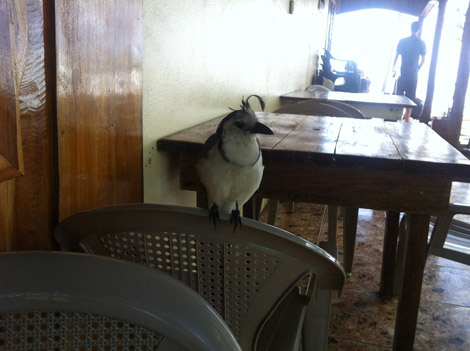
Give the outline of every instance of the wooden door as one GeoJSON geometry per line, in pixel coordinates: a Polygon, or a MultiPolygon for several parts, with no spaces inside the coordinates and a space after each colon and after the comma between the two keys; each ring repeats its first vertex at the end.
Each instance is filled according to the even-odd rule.
{"type": "MultiPolygon", "coordinates": [[[[51,62],[52,56],[50,38],[50,8],[40,0],[9,0],[0,2],[0,44],[1,48],[0,73],[2,81],[1,107],[2,111],[0,131],[2,141],[8,140],[11,146],[19,145],[15,156],[18,161],[15,165],[17,178],[6,180],[0,183],[0,251],[43,249],[51,249],[55,247],[51,233],[54,222],[55,211],[54,198],[54,185],[55,173],[54,169],[53,112],[53,92],[51,62]],[[3,124],[8,118],[10,122],[5,130],[3,124]],[[3,114],[6,105],[10,113],[3,114]],[[12,113],[16,113],[16,126],[12,113]],[[5,97],[7,102],[3,104],[5,97]]],[[[15,148],[10,148],[10,156],[15,153],[15,148]]]]}
{"type": "Polygon", "coordinates": [[[24,41],[17,40],[19,32],[25,26],[18,26],[16,31],[13,25],[13,17],[18,18],[10,10],[10,5],[5,1],[1,1],[0,6],[0,98],[0,182],[9,179],[23,175],[23,168],[21,142],[19,111],[19,79],[24,69],[25,64],[24,60],[17,60],[21,55],[16,56],[15,53],[20,52],[26,49],[24,41]]]}
{"type": "Polygon", "coordinates": [[[141,116],[142,82],[142,33],[142,1],[124,0],[84,1],[0,0],[0,251],[58,249],[51,234],[57,221],[82,210],[106,204],[142,201],[142,120],[141,116]]]}

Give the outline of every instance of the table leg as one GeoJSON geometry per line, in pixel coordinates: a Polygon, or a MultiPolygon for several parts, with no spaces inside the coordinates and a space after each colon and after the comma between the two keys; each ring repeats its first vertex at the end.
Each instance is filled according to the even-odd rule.
{"type": "Polygon", "coordinates": [[[402,351],[413,350],[414,339],[416,330],[422,283],[427,254],[427,244],[430,215],[424,215],[410,214],[409,233],[407,237],[403,277],[403,284],[399,298],[396,319],[393,350],[402,351]]]}
{"type": "Polygon", "coordinates": [[[270,199],[268,201],[268,216],[267,223],[271,225],[275,226],[278,209],[279,201],[280,200],[270,199]]]}
{"type": "Polygon", "coordinates": [[[352,207],[346,207],[344,215],[343,232],[343,264],[346,274],[349,275],[352,273],[352,267],[354,255],[356,236],[357,230],[358,212],[358,208],[352,207]]]}
{"type": "Polygon", "coordinates": [[[197,191],[196,201],[197,205],[197,207],[207,209],[208,207],[208,200],[206,192],[201,191],[197,191]]]}
{"type": "Polygon", "coordinates": [[[249,218],[252,219],[259,220],[260,213],[262,204],[262,198],[252,196],[244,205],[243,208],[243,217],[249,218]]]}
{"type": "Polygon", "coordinates": [[[255,215],[256,207],[255,200],[252,196],[243,206],[243,217],[254,219],[256,218],[256,213],[255,215]]]}
{"type": "Polygon", "coordinates": [[[380,290],[380,295],[384,298],[392,298],[394,289],[394,281],[396,258],[399,223],[399,219],[400,213],[398,212],[386,211],[386,224],[383,249],[380,290]]]}
{"type": "Polygon", "coordinates": [[[336,244],[337,240],[337,223],[338,215],[337,217],[338,207],[336,206],[330,205],[327,207],[328,211],[328,242],[331,244],[336,244]]]}

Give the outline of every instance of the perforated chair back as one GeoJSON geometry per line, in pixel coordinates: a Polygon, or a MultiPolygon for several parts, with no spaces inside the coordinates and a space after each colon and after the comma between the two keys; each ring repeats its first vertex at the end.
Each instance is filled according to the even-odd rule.
{"type": "Polygon", "coordinates": [[[327,252],[292,234],[260,222],[244,218],[242,229],[234,232],[226,217],[222,218],[216,229],[209,223],[207,210],[186,207],[149,204],[132,204],[111,206],[87,211],[64,220],[56,227],[55,238],[66,250],[81,251],[110,256],[139,263],[169,273],[191,287],[204,297],[225,320],[238,340],[243,350],[292,350],[292,343],[298,343],[305,308],[315,289],[342,290],[345,276],[340,264],[327,252]],[[306,294],[299,294],[298,285],[307,276],[306,294]]]}
{"type": "Polygon", "coordinates": [[[9,351],[72,350],[156,350],[161,351],[224,350],[237,351],[241,350],[234,337],[225,323],[209,304],[196,293],[180,282],[165,274],[131,263],[94,255],[58,252],[21,252],[0,254],[0,349],[9,351]]]}
{"type": "Polygon", "coordinates": [[[306,115],[325,116],[340,117],[361,118],[365,118],[363,113],[354,107],[350,105],[340,102],[333,101],[331,102],[303,101],[298,103],[286,105],[272,112],[279,113],[297,114],[306,115]]]}
{"type": "Polygon", "coordinates": [[[363,113],[363,112],[358,109],[350,104],[339,101],[329,101],[325,102],[321,102],[331,106],[336,107],[340,109],[349,115],[344,117],[347,117],[355,118],[359,119],[363,119],[367,118],[363,113]]]}

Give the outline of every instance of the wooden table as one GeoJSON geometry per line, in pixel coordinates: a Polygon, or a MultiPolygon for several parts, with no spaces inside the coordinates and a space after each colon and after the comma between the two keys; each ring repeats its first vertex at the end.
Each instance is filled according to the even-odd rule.
{"type": "MultiPolygon", "coordinates": [[[[363,120],[333,117],[321,117],[268,113],[257,113],[259,120],[269,126],[274,132],[273,136],[260,136],[265,168],[262,182],[258,194],[266,198],[373,209],[387,211],[387,218],[381,281],[381,291],[386,296],[392,294],[398,227],[398,214],[406,211],[410,216],[410,234],[408,239],[403,283],[405,287],[399,297],[395,329],[394,350],[412,350],[417,320],[423,274],[426,258],[427,237],[430,215],[445,214],[448,207],[452,180],[458,177],[470,177],[470,161],[424,124],[413,123],[387,122],[381,119],[363,120]]],[[[181,188],[204,193],[195,169],[195,164],[201,156],[204,140],[215,131],[219,118],[157,140],[158,150],[172,152],[180,159],[181,188]]]]}
{"type": "Polygon", "coordinates": [[[319,91],[313,92],[311,91],[301,90],[288,93],[280,96],[281,102],[294,103],[307,100],[312,100],[320,102],[335,101],[343,102],[352,105],[364,113],[366,117],[375,118],[373,117],[389,120],[401,120],[403,113],[403,109],[417,106],[414,102],[405,96],[399,95],[374,94],[370,93],[356,93],[333,91],[319,91]]]}

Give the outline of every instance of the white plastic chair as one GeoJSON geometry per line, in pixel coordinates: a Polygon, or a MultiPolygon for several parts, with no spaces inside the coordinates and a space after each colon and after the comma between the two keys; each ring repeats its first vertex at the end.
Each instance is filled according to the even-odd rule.
{"type": "Polygon", "coordinates": [[[320,102],[312,100],[308,100],[297,103],[286,105],[279,108],[272,112],[277,113],[299,114],[303,115],[326,116],[340,117],[361,118],[365,118],[364,114],[359,110],[351,105],[342,102],[336,101],[324,101],[320,102]]]}
{"type": "Polygon", "coordinates": [[[332,91],[327,87],[323,85],[313,84],[311,85],[304,90],[314,93],[314,95],[320,94],[321,93],[325,91],[332,91]]]}
{"type": "Polygon", "coordinates": [[[326,350],[330,302],[329,294],[333,290],[341,291],[345,278],[344,271],[336,259],[320,248],[290,233],[257,221],[244,218],[242,228],[234,233],[227,217],[222,218],[216,229],[209,223],[207,210],[187,207],[150,204],[131,204],[104,207],[77,214],[61,222],[55,229],[55,237],[64,248],[71,251],[82,251],[136,262],[167,273],[189,285],[207,300],[228,324],[243,350],[299,350],[301,329],[305,329],[303,341],[315,346],[304,350],[326,350]],[[304,324],[304,313],[311,299],[313,303],[306,313],[327,313],[304,324]],[[320,328],[314,324],[321,320],[325,325],[320,328]],[[320,311],[315,304],[323,307],[320,311]]]}
{"type": "Polygon", "coordinates": [[[196,293],[179,281],[166,274],[131,263],[94,255],[58,252],[12,252],[0,254],[0,349],[9,351],[22,350],[143,350],[176,351],[213,350],[242,351],[225,323],[209,304],[196,293]]]}
{"type": "Polygon", "coordinates": [[[448,214],[444,216],[440,216],[435,219],[433,229],[430,237],[428,255],[435,255],[465,264],[470,265],[470,223],[453,218],[457,215],[470,215],[470,183],[453,182],[448,214]]]}
{"type": "MultiPolygon", "coordinates": [[[[470,183],[452,182],[452,186],[448,214],[436,217],[431,217],[430,226],[430,232],[428,246],[428,255],[434,255],[465,264],[470,265],[470,223],[454,219],[455,215],[470,215],[470,183]]],[[[406,235],[409,235],[408,217],[405,213],[400,222],[396,264],[394,282],[394,294],[398,294],[402,284],[402,271],[404,256],[404,244],[406,241],[406,235]]]]}

